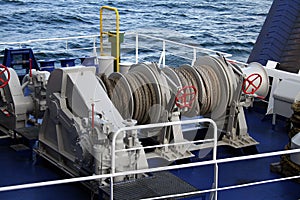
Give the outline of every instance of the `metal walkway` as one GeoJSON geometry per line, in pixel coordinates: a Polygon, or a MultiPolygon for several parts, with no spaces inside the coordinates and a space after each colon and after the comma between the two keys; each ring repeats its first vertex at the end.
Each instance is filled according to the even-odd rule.
{"type": "MultiPolygon", "coordinates": [[[[135,180],[136,181],[129,181],[115,184],[115,190],[114,199],[119,200],[125,200],[129,199],[132,200],[136,200],[145,198],[149,198],[157,196],[170,195],[178,193],[193,192],[197,191],[197,188],[196,188],[169,172],[158,172],[151,175],[151,176],[135,180]]],[[[104,194],[105,199],[109,199],[110,193],[110,186],[101,188],[104,194]]],[[[183,199],[183,197],[179,198],[177,199],[183,199]]],[[[205,195],[203,197],[205,200],[205,195]]],[[[196,198],[199,199],[199,196],[196,198]]]]}

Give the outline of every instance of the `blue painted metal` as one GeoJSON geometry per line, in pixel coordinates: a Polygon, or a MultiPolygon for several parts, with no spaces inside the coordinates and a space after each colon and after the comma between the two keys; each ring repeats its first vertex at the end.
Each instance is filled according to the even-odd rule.
{"type": "Polygon", "coordinates": [[[58,60],[61,62],[61,67],[71,67],[75,66],[75,62],[76,58],[62,58],[58,60]]]}
{"type": "Polygon", "coordinates": [[[81,62],[82,65],[88,67],[86,66],[91,66],[96,67],[96,74],[98,74],[99,70],[99,66],[97,62],[96,64],[96,57],[94,56],[88,57],[90,56],[84,56],[86,57],[82,57],[80,58],[81,62]]]}
{"type": "Polygon", "coordinates": [[[15,49],[9,48],[11,49],[5,49],[4,54],[3,65],[15,69],[21,81],[24,76],[25,75],[29,73],[30,64],[29,59],[33,60],[32,61],[32,69],[36,69],[39,70],[39,67],[37,63],[33,52],[31,48],[25,48],[15,49]]]}
{"type": "Polygon", "coordinates": [[[251,62],[258,62],[262,64],[262,65],[266,65],[267,61],[270,60],[276,61],[281,63],[281,69],[292,72],[297,72],[300,68],[300,59],[299,55],[300,51],[300,25],[300,2],[297,0],[274,0],[273,4],[268,15],[251,53],[248,59],[248,63],[251,62]],[[290,59],[292,55],[294,59],[290,59]]]}
{"type": "Polygon", "coordinates": [[[94,56],[90,57],[88,56],[84,56],[86,57],[81,57],[80,60],[81,60],[81,64],[84,66],[96,66],[97,65],[95,61],[96,57],[94,56]]]}
{"type": "Polygon", "coordinates": [[[40,63],[40,67],[41,71],[47,71],[52,72],[55,68],[55,61],[57,60],[53,59],[49,59],[45,60],[39,60],[38,62],[40,63]]]}

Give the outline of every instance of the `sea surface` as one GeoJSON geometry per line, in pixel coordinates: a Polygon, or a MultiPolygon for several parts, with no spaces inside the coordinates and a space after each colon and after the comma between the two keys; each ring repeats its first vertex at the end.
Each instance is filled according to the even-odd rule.
{"type": "Polygon", "coordinates": [[[99,8],[104,5],[114,6],[118,8],[120,13],[121,29],[126,32],[130,30],[142,30],[143,33],[158,35],[165,38],[183,42],[193,43],[195,45],[232,54],[234,59],[241,61],[246,61],[256,40],[272,3],[272,0],[163,0],[97,0],[0,0],[0,42],[17,41],[21,41],[40,38],[76,36],[78,35],[99,34],[99,8]]]}

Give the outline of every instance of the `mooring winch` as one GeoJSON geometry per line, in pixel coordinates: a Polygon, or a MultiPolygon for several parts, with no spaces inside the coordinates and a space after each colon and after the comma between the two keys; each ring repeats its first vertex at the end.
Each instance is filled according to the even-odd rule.
{"type": "MultiPolygon", "coordinates": [[[[252,63],[246,68],[241,68],[220,56],[204,56],[198,58],[193,66],[184,65],[177,68],[169,67],[160,68],[156,63],[142,63],[132,65],[126,75],[116,72],[109,75],[95,74],[95,68],[82,66],[56,69],[49,76],[48,72],[33,71],[24,78],[24,82],[22,86],[17,82],[18,78],[13,69],[4,69],[0,75],[2,81],[1,98],[1,123],[11,119],[10,126],[6,124],[0,124],[9,129],[23,127],[29,119],[30,114],[37,118],[43,115],[43,119],[40,125],[38,152],[44,157],[75,176],[81,174],[103,174],[110,173],[112,135],[121,127],[177,121],[186,118],[201,116],[208,117],[216,121],[220,132],[219,145],[227,145],[237,148],[255,145],[258,143],[247,133],[247,127],[242,107],[251,105],[254,97],[265,97],[268,92],[268,78],[262,66],[257,63],[252,63]],[[23,91],[29,88],[29,95],[25,96],[23,91]],[[10,114],[12,118],[8,118],[4,111],[10,114]],[[7,76],[6,71],[10,72],[7,76]]],[[[187,145],[179,147],[174,146],[167,151],[157,148],[147,152],[141,149],[134,151],[117,153],[116,172],[148,168],[148,159],[155,157],[172,161],[193,156],[192,151],[212,146],[208,145],[187,145]]],[[[188,140],[179,125],[172,127],[166,127],[158,129],[146,129],[142,131],[133,131],[121,134],[117,137],[116,149],[122,149],[132,147],[138,148],[144,145],[140,142],[144,138],[151,138],[155,144],[169,144],[188,140]]],[[[120,177],[120,181],[127,177],[120,177]]]]}

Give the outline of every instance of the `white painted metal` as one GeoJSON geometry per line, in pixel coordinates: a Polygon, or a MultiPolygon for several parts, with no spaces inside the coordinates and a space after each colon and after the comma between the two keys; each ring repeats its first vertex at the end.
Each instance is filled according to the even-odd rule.
{"type": "Polygon", "coordinates": [[[273,78],[271,90],[266,115],[271,114],[273,114],[272,124],[275,125],[276,121],[276,113],[274,113],[274,93],[278,86],[281,80],[286,79],[291,79],[298,80],[300,79],[300,75],[298,72],[298,74],[287,72],[280,70],[275,69],[278,63],[273,61],[268,61],[268,62],[265,69],[266,69],[268,76],[273,78]]]}
{"type": "MultiPolygon", "coordinates": [[[[213,153],[213,161],[217,161],[217,142],[218,138],[217,131],[217,126],[215,122],[211,119],[206,118],[202,118],[202,119],[189,120],[183,121],[178,121],[162,123],[152,124],[142,125],[130,127],[124,127],[115,132],[113,136],[111,150],[111,174],[113,175],[115,174],[116,162],[116,141],[118,136],[126,131],[137,130],[154,128],[170,126],[178,125],[193,124],[203,122],[207,122],[211,124],[212,124],[214,133],[213,144],[214,144],[213,153]]],[[[214,181],[215,188],[218,188],[218,178],[216,177],[218,173],[217,163],[215,163],[215,172],[214,177],[215,183],[214,181]]],[[[111,179],[110,189],[110,193],[113,194],[113,179],[111,179]]],[[[217,191],[216,189],[214,196],[215,196],[215,200],[217,200],[217,191]]],[[[111,195],[110,199],[113,200],[113,195],[112,195],[111,195]]]]}
{"type": "Polygon", "coordinates": [[[137,32],[136,35],[136,47],[135,45],[136,53],[136,64],[138,64],[139,60],[139,36],[137,32]]]}
{"type": "MultiPolygon", "coordinates": [[[[146,149],[158,148],[165,147],[169,147],[179,145],[193,144],[201,142],[203,143],[207,143],[210,142],[210,143],[214,141],[214,139],[207,139],[203,140],[187,141],[183,142],[171,143],[159,145],[148,146],[142,147],[136,147],[128,149],[122,149],[114,151],[117,153],[118,152],[124,152],[137,150],[146,149]]],[[[213,144],[211,147],[213,148],[213,144]]]]}
{"type": "MultiPolygon", "coordinates": [[[[260,63],[255,62],[251,63],[246,67],[241,69],[247,78],[255,73],[261,75],[261,85],[259,88],[255,93],[257,95],[264,98],[268,95],[269,87],[269,81],[267,73],[265,69],[260,63]]],[[[257,79],[253,81],[253,84],[258,85],[260,81],[258,77],[257,79]]],[[[251,92],[249,90],[253,87],[249,87],[247,92],[251,92]]],[[[253,79],[254,78],[250,79],[253,80],[253,79]]]]}
{"type": "Polygon", "coordinates": [[[280,81],[280,80],[285,79],[300,79],[300,74],[298,74],[287,72],[280,70],[275,69],[275,68],[278,63],[273,61],[268,61],[267,65],[266,66],[266,70],[269,77],[273,77],[272,85],[270,95],[268,107],[266,115],[267,114],[271,114],[273,113],[274,99],[273,95],[276,88],[277,88],[280,81]]]}
{"type": "Polygon", "coordinates": [[[3,135],[5,136],[0,136],[0,139],[4,139],[9,138],[11,137],[8,135],[3,135]]]}

